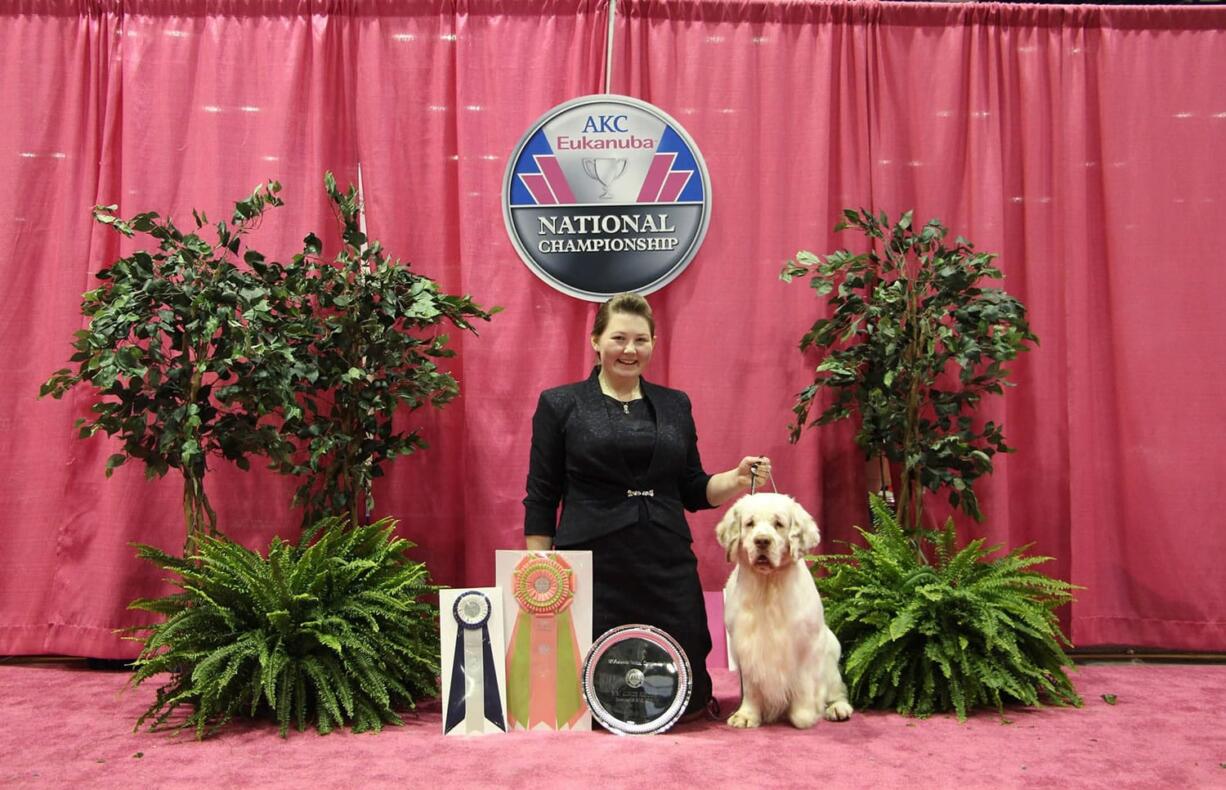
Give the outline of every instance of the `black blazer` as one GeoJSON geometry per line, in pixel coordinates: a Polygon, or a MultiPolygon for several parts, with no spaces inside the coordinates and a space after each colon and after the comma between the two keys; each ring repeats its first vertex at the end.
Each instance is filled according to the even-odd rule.
{"type": "Polygon", "coordinates": [[[557,548],[578,545],[639,522],[641,507],[645,506],[650,521],[688,540],[692,539],[683,511],[710,508],[705,491],[710,476],[703,471],[699,455],[690,402],[685,392],[640,381],[642,393],[656,413],[656,444],[649,468],[642,478],[634,477],[622,454],[599,381],[597,367],[586,380],[544,391],[540,396],[534,417],[525,509],[525,535],[552,535],[557,548]],[[563,506],[560,522],[556,513],[560,502],[563,506]]]}

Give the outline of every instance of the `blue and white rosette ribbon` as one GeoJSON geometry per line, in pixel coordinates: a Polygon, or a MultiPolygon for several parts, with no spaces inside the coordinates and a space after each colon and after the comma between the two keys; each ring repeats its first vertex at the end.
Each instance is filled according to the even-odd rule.
{"type": "Polygon", "coordinates": [[[456,597],[452,612],[458,625],[444,732],[449,733],[463,721],[466,734],[484,732],[486,720],[505,732],[506,728],[502,715],[497,678],[487,625],[493,609],[489,597],[478,591],[470,590],[456,597]]]}

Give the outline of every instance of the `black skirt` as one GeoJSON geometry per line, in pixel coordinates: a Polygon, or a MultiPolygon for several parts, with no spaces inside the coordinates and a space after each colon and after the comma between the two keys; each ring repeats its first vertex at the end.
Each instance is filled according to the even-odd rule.
{"type": "Polygon", "coordinates": [[[614,627],[631,624],[652,625],[665,631],[681,645],[690,663],[694,684],[687,713],[704,708],[712,695],[711,679],[706,669],[706,660],[712,646],[696,559],[690,542],[672,532],[644,521],[584,544],[566,546],[565,550],[588,550],[592,552],[593,578],[593,640],[614,627]]]}

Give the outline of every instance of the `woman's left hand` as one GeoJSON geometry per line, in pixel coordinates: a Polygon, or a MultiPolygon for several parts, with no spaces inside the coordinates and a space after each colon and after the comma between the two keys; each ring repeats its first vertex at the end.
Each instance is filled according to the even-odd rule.
{"type": "Polygon", "coordinates": [[[771,467],[770,459],[765,456],[747,456],[741,460],[736,470],[736,481],[739,486],[747,489],[752,487],[756,488],[765,484],[770,477],[771,467]]]}

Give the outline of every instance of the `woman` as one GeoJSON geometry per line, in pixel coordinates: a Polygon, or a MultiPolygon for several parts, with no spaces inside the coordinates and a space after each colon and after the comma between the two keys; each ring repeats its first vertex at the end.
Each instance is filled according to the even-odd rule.
{"type": "Polygon", "coordinates": [[[590,550],[593,554],[593,638],[618,625],[641,623],[663,628],[681,644],[689,659],[695,680],[688,713],[701,712],[711,700],[711,680],[704,666],[711,643],[692,540],[683,512],[719,506],[750,487],[755,473],[759,484],[768,477],[771,462],[766,457],[744,457],[737,467],[711,476],[702,469],[688,396],[684,392],[648,383],[643,377],[656,343],[653,313],[643,296],[622,293],[605,302],[598,310],[590,339],[599,363],[587,380],[543,391],[535,411],[525,507],[526,547],[531,550],[590,550]]]}

